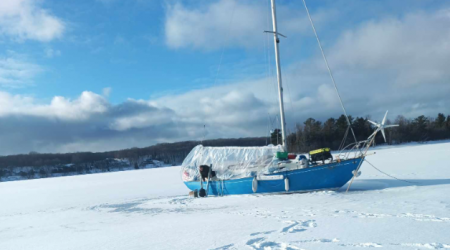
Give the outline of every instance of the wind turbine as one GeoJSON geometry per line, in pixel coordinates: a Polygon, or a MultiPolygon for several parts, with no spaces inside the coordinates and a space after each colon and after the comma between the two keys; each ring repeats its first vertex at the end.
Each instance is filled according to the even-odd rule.
{"type": "MultiPolygon", "coordinates": [[[[367,140],[368,144],[367,148],[364,154],[364,156],[367,152],[370,146],[373,142],[374,138],[379,131],[381,131],[385,142],[387,142],[385,135],[384,129],[387,128],[396,127],[400,125],[385,125],[386,118],[388,113],[388,111],[386,111],[385,115],[381,123],[381,124],[368,120],[368,122],[369,122],[377,127],[377,128],[373,134],[369,136],[367,140]]],[[[360,169],[361,165],[359,165],[357,169],[353,171],[352,170],[353,176],[350,183],[347,188],[346,192],[348,192],[352,184],[354,179],[360,175],[360,173],[358,170],[360,169]]]]}
{"type": "Polygon", "coordinates": [[[394,125],[385,125],[386,118],[388,113],[388,111],[386,111],[385,115],[381,123],[381,124],[374,122],[370,120],[367,121],[369,122],[376,126],[377,128],[373,134],[368,137],[368,141],[369,140],[374,137],[377,133],[377,132],[381,131],[385,142],[387,142],[386,139],[384,129],[387,128],[400,126],[396,124],[394,125]]]}

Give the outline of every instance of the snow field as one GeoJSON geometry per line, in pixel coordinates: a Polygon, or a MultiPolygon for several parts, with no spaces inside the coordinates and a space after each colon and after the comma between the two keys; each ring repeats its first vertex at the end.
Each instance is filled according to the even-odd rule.
{"type": "Polygon", "coordinates": [[[330,191],[301,194],[230,196],[193,199],[188,197],[188,190],[181,181],[178,167],[97,174],[0,183],[0,249],[210,249],[362,249],[376,247],[386,249],[450,249],[450,142],[377,148],[375,154],[366,159],[384,172],[413,183],[403,182],[389,178],[375,170],[366,163],[361,167],[362,175],[354,181],[349,193],[345,193],[346,185],[337,192],[330,191]]]}

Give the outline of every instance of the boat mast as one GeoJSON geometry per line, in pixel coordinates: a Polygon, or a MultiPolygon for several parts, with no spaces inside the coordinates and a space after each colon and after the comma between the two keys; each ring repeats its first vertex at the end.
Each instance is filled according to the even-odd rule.
{"type": "Polygon", "coordinates": [[[275,47],[275,55],[276,61],[277,75],[278,89],[279,99],[280,113],[281,123],[282,141],[282,145],[285,151],[287,151],[286,140],[286,136],[285,125],[286,127],[284,110],[283,95],[282,79],[281,72],[280,60],[279,51],[279,44],[278,46],[279,41],[277,29],[276,11],[275,0],[271,0],[272,15],[273,25],[274,43],[275,47]]]}

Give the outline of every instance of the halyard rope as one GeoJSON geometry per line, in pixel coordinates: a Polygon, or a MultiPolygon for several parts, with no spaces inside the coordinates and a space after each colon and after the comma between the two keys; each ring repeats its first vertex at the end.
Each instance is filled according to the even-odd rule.
{"type": "Polygon", "coordinates": [[[418,184],[417,182],[405,181],[407,180],[400,179],[386,173],[375,167],[375,166],[365,159],[365,161],[375,169],[381,173],[386,175],[387,176],[400,181],[412,184],[418,184]]]}
{"type": "Polygon", "coordinates": [[[338,151],[341,151],[345,145],[345,143],[348,133],[348,129],[349,131],[350,126],[348,126],[344,135],[343,140],[342,140],[340,145],[338,151]]]}
{"type": "Polygon", "coordinates": [[[346,117],[348,124],[349,125],[355,141],[356,143],[357,141],[355,134],[353,130],[345,108],[338,90],[337,86],[335,82],[334,77],[330,68],[326,57],[322,48],[321,43],[316,31],[313,21],[311,17],[305,1],[306,0],[303,0],[304,5],[314,33],[318,43],[320,49],[327,68],[337,94],[342,108],[346,117]]]}

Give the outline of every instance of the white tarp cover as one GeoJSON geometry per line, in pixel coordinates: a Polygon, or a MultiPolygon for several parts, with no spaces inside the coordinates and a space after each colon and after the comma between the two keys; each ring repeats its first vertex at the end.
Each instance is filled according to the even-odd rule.
{"type": "Polygon", "coordinates": [[[195,181],[200,179],[200,175],[198,169],[200,165],[212,165],[212,170],[215,171],[218,178],[223,180],[247,177],[256,175],[267,171],[276,159],[276,152],[284,151],[281,145],[275,146],[272,145],[259,147],[206,147],[199,145],[194,147],[184,160],[182,164],[182,168],[181,172],[183,181],[195,181]]]}

